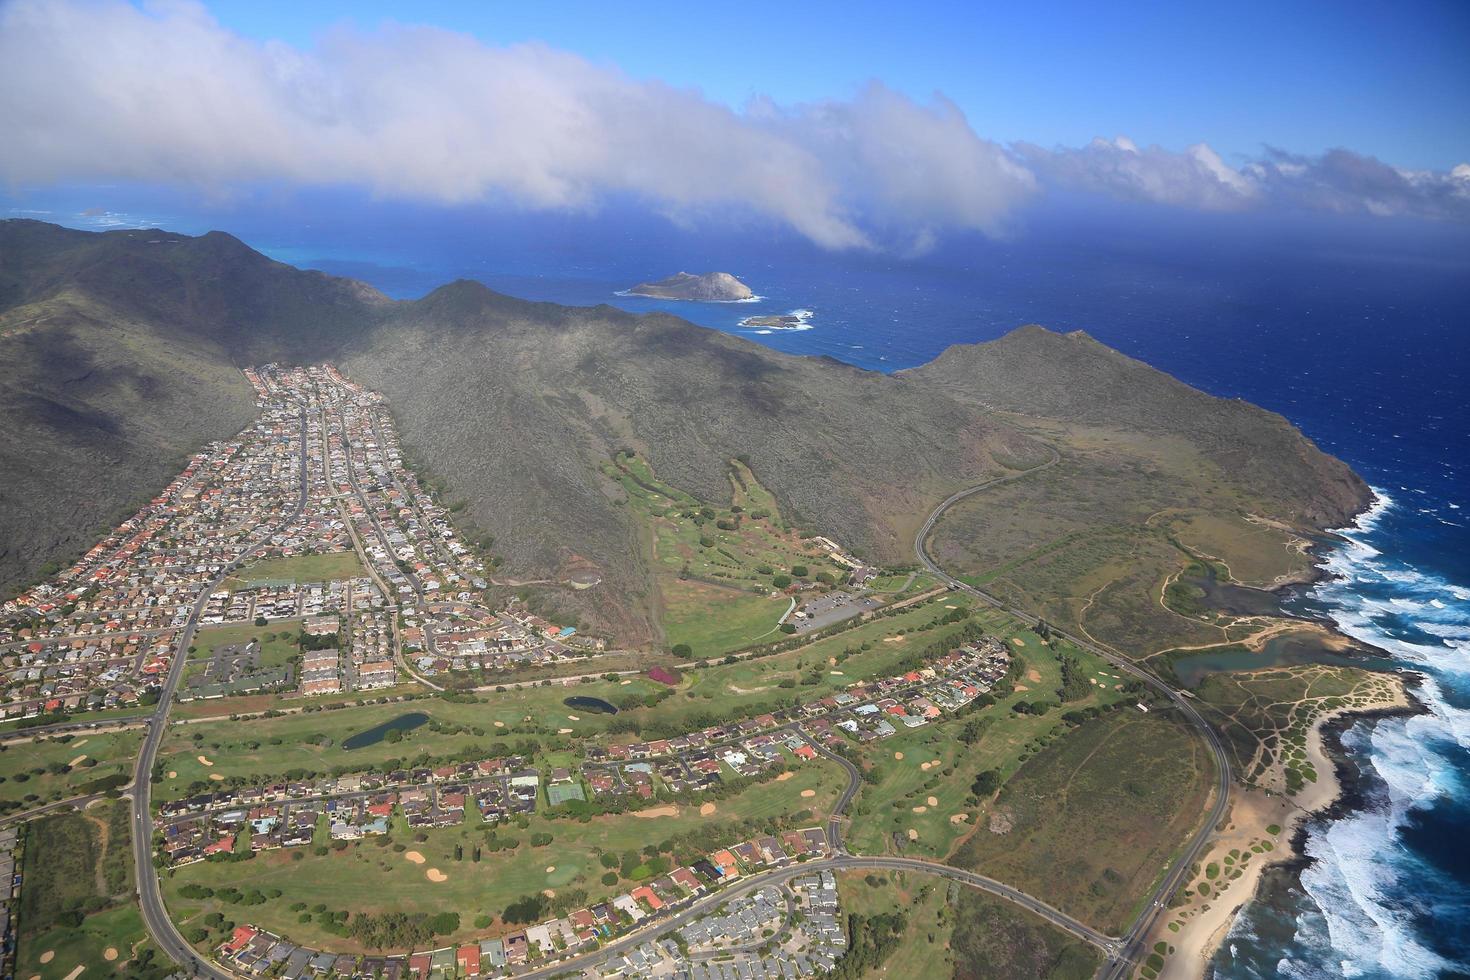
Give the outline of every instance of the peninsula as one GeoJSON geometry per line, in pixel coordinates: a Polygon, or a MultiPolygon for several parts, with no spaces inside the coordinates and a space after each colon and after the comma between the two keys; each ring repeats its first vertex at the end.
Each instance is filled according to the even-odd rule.
{"type": "Polygon", "coordinates": [[[754,294],[748,286],[729,273],[713,272],[696,275],[681,271],[669,277],[653,282],[641,283],[626,291],[630,295],[662,299],[703,302],[736,302],[754,299],[754,294]]]}

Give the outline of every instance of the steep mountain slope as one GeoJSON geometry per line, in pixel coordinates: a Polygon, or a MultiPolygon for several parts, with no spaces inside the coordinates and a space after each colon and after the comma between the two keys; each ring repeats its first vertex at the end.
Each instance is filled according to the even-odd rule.
{"type": "Polygon", "coordinates": [[[0,591],[7,591],[35,576],[46,564],[71,558],[160,488],[202,443],[237,432],[253,415],[253,395],[234,365],[278,358],[318,358],[336,347],[348,331],[365,329],[388,304],[367,287],[274,263],[227,235],[215,233],[198,238],[153,231],[92,234],[27,220],[0,221],[0,418],[0,473],[0,591]]]}
{"type": "Polygon", "coordinates": [[[470,282],[452,283],[415,302],[391,302],[364,285],[274,263],[221,232],[195,238],[162,232],[82,233],[28,221],[0,221],[0,471],[0,589],[14,589],[49,561],[67,558],[160,487],[199,443],[236,432],[253,410],[238,367],[270,360],[337,360],[348,373],[387,394],[409,450],[494,538],[508,579],[538,578],[596,565],[604,583],[586,592],[552,592],[572,610],[636,643],[661,636],[639,528],[598,466],[620,447],[639,450],[666,481],[709,500],[728,499],[727,462],[742,456],[792,520],[881,560],[910,561],[912,535],[935,502],[953,490],[1001,473],[1032,469],[1035,473],[970,501],[941,526],[935,547],[949,560],[1071,618],[1100,587],[1112,622],[1132,614],[1105,601],[1110,587],[1140,606],[1179,557],[1179,540],[1266,577],[1299,569],[1293,536],[1337,523],[1363,500],[1362,482],[1277,417],[1247,405],[1210,398],[1088,339],[1028,327],[994,343],[953,349],[923,368],[887,377],[826,359],[794,357],[666,315],[635,316],[607,307],[578,309],[513,300],[470,282]]]}
{"type": "Polygon", "coordinates": [[[618,490],[599,473],[599,464],[625,445],[647,456],[663,479],[708,500],[729,499],[728,461],[741,456],[780,500],[784,511],[805,526],[887,560],[909,561],[911,534],[930,499],[1001,470],[999,462],[1026,466],[1046,458],[1042,446],[925,387],[822,359],[793,357],[669,316],[635,316],[607,307],[572,309],[509,299],[474,283],[459,281],[407,306],[344,361],[348,372],[387,394],[408,445],[467,494],[476,520],[496,533],[499,549],[516,567],[555,568],[580,558],[603,570],[600,613],[643,635],[650,635],[639,598],[648,588],[647,572],[636,565],[641,549],[618,490]]]}

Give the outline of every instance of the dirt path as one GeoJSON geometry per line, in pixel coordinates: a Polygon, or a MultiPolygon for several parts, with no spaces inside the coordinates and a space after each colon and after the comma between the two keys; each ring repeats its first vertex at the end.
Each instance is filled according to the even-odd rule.
{"type": "Polygon", "coordinates": [[[99,850],[98,859],[94,870],[96,890],[97,895],[104,895],[108,894],[103,868],[106,858],[110,841],[110,828],[107,822],[95,816],[83,814],[84,819],[94,824],[98,829],[99,850]]]}

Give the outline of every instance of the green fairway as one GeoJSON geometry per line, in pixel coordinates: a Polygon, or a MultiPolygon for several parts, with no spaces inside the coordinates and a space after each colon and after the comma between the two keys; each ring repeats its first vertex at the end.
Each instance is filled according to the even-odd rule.
{"type": "MultiPolygon", "coordinates": [[[[720,721],[749,717],[790,703],[794,698],[813,699],[867,678],[892,675],[910,654],[962,628],[963,623],[938,624],[962,602],[926,603],[790,651],[690,670],[674,691],[645,678],[533,687],[483,693],[472,701],[427,697],[393,703],[308,711],[251,720],[248,725],[226,720],[172,725],[160,752],[158,771],[164,778],[154,792],[163,800],[214,787],[295,776],[372,769],[389,760],[411,760],[422,755],[465,758],[502,754],[518,742],[531,741],[531,750],[549,754],[571,747],[574,741],[634,722],[651,738],[653,733],[678,734],[720,721]],[[340,744],[352,735],[412,710],[426,712],[434,723],[414,730],[397,743],[384,742],[347,753],[340,744]],[[575,694],[605,699],[622,709],[617,716],[570,710],[562,701],[575,694]],[[667,694],[654,708],[642,706],[649,695],[667,694]],[[198,761],[201,753],[212,765],[198,761]]],[[[983,622],[1006,623],[1002,615],[988,612],[983,622]]]]}
{"type": "Polygon", "coordinates": [[[69,734],[12,742],[0,748],[0,806],[6,809],[26,809],[49,801],[96,792],[130,781],[133,763],[141,744],[143,728],[116,732],[69,734]]]}
{"type": "MultiPolygon", "coordinates": [[[[1010,644],[1027,663],[1014,691],[989,707],[974,707],[960,717],[948,716],[919,729],[900,729],[896,735],[869,744],[861,752],[861,761],[870,774],[856,800],[847,842],[856,853],[898,853],[943,858],[973,830],[978,808],[971,787],[980,772],[993,769],[1007,775],[1069,729],[1064,714],[1116,703],[1124,694],[1110,686],[1090,685],[1088,696],[1062,704],[1055,692],[1062,682],[1058,657],[1031,632],[1011,631],[1010,644]],[[1044,714],[1019,713],[1012,709],[1019,702],[1032,702],[1043,698],[1056,706],[1044,714]],[[961,736],[973,724],[981,732],[968,744],[961,736]]],[[[1113,680],[1104,661],[1065,645],[1066,652],[1078,657],[1090,676],[1113,680]]]]}
{"type": "Polygon", "coordinates": [[[839,767],[823,762],[804,763],[790,779],[753,784],[738,794],[715,802],[715,813],[702,815],[698,805],[650,809],[643,817],[635,813],[595,817],[585,821],[534,814],[519,828],[514,822],[496,829],[497,839],[520,842],[512,851],[484,849],[487,828],[475,822],[411,835],[401,820],[395,820],[391,844],[371,838],[320,855],[307,848],[267,852],[241,863],[189,865],[166,875],[164,886],[170,912],[186,932],[207,913],[221,910],[228,919],[247,920],[301,942],[342,950],[360,949],[354,941],[326,930],[319,919],[302,912],[318,906],[355,913],[459,911],[461,927],[444,942],[507,932],[505,927],[481,928],[472,925],[476,915],[498,916],[511,901],[550,889],[578,907],[633,888],[635,881],[621,875],[616,885],[604,885],[600,851],[620,855],[669,842],[666,858],[683,862],[774,825],[809,826],[820,824],[846,781],[839,767]],[[272,897],[248,907],[207,899],[186,899],[180,891],[188,884],[259,891],[272,897]],[[548,846],[531,846],[532,835],[544,833],[554,838],[548,846]],[[481,861],[473,861],[475,843],[482,844],[481,861]]]}
{"type": "Polygon", "coordinates": [[[746,646],[776,631],[778,618],[789,608],[789,598],[770,595],[797,580],[831,587],[847,572],[820,547],[803,539],[784,524],[773,497],[741,462],[731,461],[732,502],[707,504],[659,481],[642,458],[621,452],[604,467],[604,473],[621,485],[646,530],[648,557],[659,587],[661,619],[668,646],[689,645],[694,657],[714,657],[746,646]]]}

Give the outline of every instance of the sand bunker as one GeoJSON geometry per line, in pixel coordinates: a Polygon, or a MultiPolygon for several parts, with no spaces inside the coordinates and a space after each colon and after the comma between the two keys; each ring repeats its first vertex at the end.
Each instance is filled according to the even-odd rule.
{"type": "Polygon", "coordinates": [[[504,728],[505,726],[504,722],[498,720],[493,722],[493,726],[497,728],[504,728]]]}
{"type": "Polygon", "coordinates": [[[404,857],[407,860],[418,865],[424,864],[426,859],[420,852],[414,850],[405,852],[404,857]]]}
{"type": "Polygon", "coordinates": [[[701,805],[699,812],[701,816],[708,816],[714,814],[717,809],[716,804],[712,803],[705,803],[701,805]]]}
{"type": "Polygon", "coordinates": [[[553,866],[547,866],[545,869],[545,873],[548,874],[554,873],[557,867],[553,866]]]}
{"type": "Polygon", "coordinates": [[[567,716],[568,720],[575,722],[581,720],[579,716],[568,714],[567,716]]]}
{"type": "Polygon", "coordinates": [[[219,773],[211,773],[208,778],[212,781],[224,781],[225,777],[219,773]]]}
{"type": "Polygon", "coordinates": [[[903,751],[894,751],[894,759],[898,761],[903,760],[904,756],[903,751]]]}
{"type": "Polygon", "coordinates": [[[949,822],[952,824],[960,824],[965,823],[969,818],[967,813],[956,813],[949,818],[949,822]]]}
{"type": "Polygon", "coordinates": [[[1019,692],[1025,692],[1030,690],[1030,688],[1023,684],[1016,684],[1014,687],[1014,691],[1019,692]]]}
{"type": "Polygon", "coordinates": [[[68,763],[68,768],[74,768],[87,758],[87,754],[79,755],[68,763]]]}
{"type": "Polygon", "coordinates": [[[70,971],[62,980],[75,980],[85,969],[84,965],[79,964],[70,971]]]}
{"type": "Polygon", "coordinates": [[[563,728],[558,729],[558,734],[564,735],[573,733],[573,728],[563,728]]]}
{"type": "Polygon", "coordinates": [[[204,755],[198,755],[197,760],[200,764],[206,767],[211,767],[215,764],[204,755]]]}
{"type": "Polygon", "coordinates": [[[911,827],[907,832],[907,836],[910,841],[914,841],[918,840],[919,835],[917,830],[911,827]]]}
{"type": "Polygon", "coordinates": [[[554,890],[548,888],[542,891],[543,896],[549,899],[555,898],[556,894],[554,890]]]}
{"type": "Polygon", "coordinates": [[[1020,647],[1025,647],[1025,642],[1021,638],[1017,637],[1012,637],[1011,641],[1015,646],[1020,647]]]}
{"type": "Polygon", "coordinates": [[[632,683],[632,681],[628,679],[620,681],[620,686],[624,686],[628,685],[632,683]]]}
{"type": "Polygon", "coordinates": [[[932,763],[926,761],[921,763],[920,766],[921,770],[927,771],[932,767],[932,763]]]}
{"type": "Polygon", "coordinates": [[[938,805],[938,801],[936,797],[931,795],[927,797],[926,801],[927,805],[932,807],[938,805]]]}
{"type": "Polygon", "coordinates": [[[437,868],[429,868],[426,872],[426,876],[428,880],[434,883],[441,883],[448,880],[447,876],[437,868]]]}
{"type": "Polygon", "coordinates": [[[885,637],[882,642],[889,643],[900,643],[904,642],[906,638],[902,636],[892,636],[888,637],[885,637]]]}
{"type": "Polygon", "coordinates": [[[844,676],[842,671],[833,670],[828,673],[833,676],[844,676]]]}
{"type": "Polygon", "coordinates": [[[919,805],[912,808],[912,812],[916,814],[921,814],[927,812],[928,807],[924,805],[919,805]]]}
{"type": "Polygon", "coordinates": [[[776,776],[776,782],[783,782],[790,779],[794,776],[794,772],[790,771],[785,771],[776,776]]]}
{"type": "Polygon", "coordinates": [[[168,779],[176,779],[178,775],[177,771],[171,770],[167,772],[168,779]]]}
{"type": "Polygon", "coordinates": [[[114,947],[108,947],[103,954],[105,960],[109,962],[115,961],[118,958],[119,954],[118,950],[114,947]]]}
{"type": "Polygon", "coordinates": [[[808,798],[816,796],[816,791],[813,789],[806,789],[801,791],[800,796],[804,798],[808,798]]]}
{"type": "Polygon", "coordinates": [[[47,964],[53,960],[55,955],[55,950],[47,950],[40,955],[39,962],[43,964],[47,964]]]}
{"type": "Polygon", "coordinates": [[[79,748],[89,743],[89,738],[82,738],[74,743],[74,748],[79,748]]]}
{"type": "Polygon", "coordinates": [[[679,811],[677,806],[671,804],[642,810],[633,811],[632,816],[644,819],[677,816],[679,811]]]}

